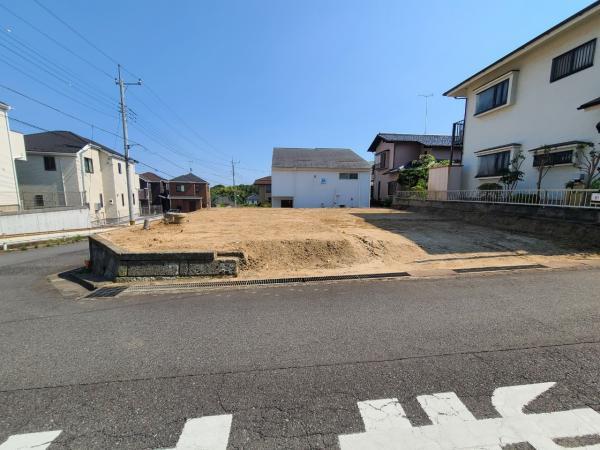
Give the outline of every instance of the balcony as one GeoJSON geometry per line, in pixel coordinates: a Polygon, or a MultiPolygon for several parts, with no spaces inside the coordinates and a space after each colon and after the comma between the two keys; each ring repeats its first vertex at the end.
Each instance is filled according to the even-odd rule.
{"type": "Polygon", "coordinates": [[[463,146],[464,134],[464,124],[465,124],[464,120],[453,123],[452,134],[452,147],[458,148],[463,146]]]}
{"type": "Polygon", "coordinates": [[[139,189],[138,192],[138,196],[139,200],[149,200],[150,198],[149,189],[147,188],[143,188],[145,189],[139,189]]]}

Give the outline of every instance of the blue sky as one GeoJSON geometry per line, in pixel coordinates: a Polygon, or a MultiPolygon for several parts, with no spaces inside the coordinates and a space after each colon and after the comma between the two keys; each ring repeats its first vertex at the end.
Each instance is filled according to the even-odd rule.
{"type": "MultiPolygon", "coordinates": [[[[127,99],[135,117],[130,127],[130,138],[146,147],[133,146],[133,157],[174,177],[189,169],[213,183],[231,183],[230,158],[239,161],[236,182],[248,183],[269,173],[273,146],[324,147],[348,147],[370,160],[367,148],[377,132],[423,133],[424,101],[418,94],[435,94],[429,101],[428,133],[449,134],[451,123],[462,118],[463,102],[440,96],[445,90],[588,4],[591,0],[508,0],[494,4],[472,0],[439,1],[361,0],[104,0],[100,1],[38,0],[112,58],[101,54],[32,0],[0,0],[2,4],[67,48],[61,47],[0,7],[0,83],[60,109],[84,121],[114,133],[121,134],[117,111],[118,91],[111,76],[116,74],[115,60],[126,66],[128,82],[140,76],[145,85],[128,88],[127,99]]],[[[120,150],[122,145],[118,138],[0,88],[0,100],[12,105],[11,116],[45,129],[68,129],[120,150]]],[[[14,121],[13,128],[26,133],[37,130],[14,121]]],[[[138,173],[149,169],[140,165],[138,173]]]]}

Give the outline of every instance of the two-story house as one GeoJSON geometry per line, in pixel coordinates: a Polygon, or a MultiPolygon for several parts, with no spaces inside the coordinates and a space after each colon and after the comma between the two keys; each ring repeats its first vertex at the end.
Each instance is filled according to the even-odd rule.
{"type": "Polygon", "coordinates": [[[16,167],[19,186],[23,198],[31,197],[38,207],[75,206],[88,205],[92,222],[117,222],[128,218],[129,201],[131,200],[135,216],[137,215],[139,203],[135,186],[139,185],[135,171],[135,160],[129,160],[132,197],[128,199],[125,163],[125,158],[119,153],[101,144],[68,131],[52,131],[25,135],[25,145],[28,161],[17,161],[16,167]]]}
{"type": "Polygon", "coordinates": [[[395,193],[397,187],[398,173],[403,169],[409,167],[411,162],[418,159],[421,155],[430,154],[438,160],[447,160],[451,159],[456,162],[460,162],[461,156],[460,146],[452,147],[452,136],[446,135],[422,135],[387,133],[378,133],[367,150],[375,154],[372,195],[374,200],[383,201],[395,193]]]}
{"type": "Polygon", "coordinates": [[[538,182],[539,167],[549,168],[541,183],[541,189],[564,189],[567,183],[582,178],[579,166],[580,146],[599,142],[596,126],[600,121],[600,46],[597,41],[600,36],[600,2],[597,1],[531,40],[450,89],[443,95],[466,100],[464,134],[463,163],[461,189],[477,189],[482,183],[497,183],[504,172],[513,166],[510,161],[519,159],[524,177],[516,189],[535,189],[538,182]]]}
{"type": "Polygon", "coordinates": [[[170,209],[175,209],[184,212],[192,212],[204,208],[210,207],[211,201],[210,194],[209,183],[201,178],[189,172],[188,174],[176,177],[170,180],[166,185],[166,189],[165,193],[170,203],[170,209]]]}
{"type": "Polygon", "coordinates": [[[151,206],[157,206],[163,204],[161,195],[166,188],[167,180],[159,176],[152,172],[145,172],[140,174],[139,175],[139,192],[138,196],[140,204],[140,208],[148,208],[151,206]]]}
{"type": "Polygon", "coordinates": [[[258,203],[260,204],[271,203],[271,176],[267,176],[254,180],[254,184],[258,189],[258,203]]]}
{"type": "Polygon", "coordinates": [[[17,179],[16,165],[15,161],[22,161],[26,160],[26,156],[23,135],[17,132],[11,131],[8,118],[9,105],[0,102],[0,212],[11,212],[20,210],[25,206],[20,194],[17,179]]]}

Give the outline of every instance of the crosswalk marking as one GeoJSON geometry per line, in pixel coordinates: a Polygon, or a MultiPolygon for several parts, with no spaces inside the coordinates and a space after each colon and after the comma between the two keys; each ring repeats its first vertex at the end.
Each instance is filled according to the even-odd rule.
{"type": "Polygon", "coordinates": [[[57,430],[53,431],[42,432],[14,435],[10,436],[4,443],[0,445],[0,450],[28,450],[30,449],[43,450],[47,449],[52,442],[61,432],[61,430],[57,430]]]}

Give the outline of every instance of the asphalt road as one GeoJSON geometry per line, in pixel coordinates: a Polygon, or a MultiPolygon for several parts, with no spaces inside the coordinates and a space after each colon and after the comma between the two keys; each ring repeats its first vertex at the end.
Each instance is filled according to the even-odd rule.
{"type": "MultiPolygon", "coordinates": [[[[65,297],[45,277],[82,264],[87,244],[79,244],[0,255],[0,447],[12,435],[59,430],[49,449],[144,449],[175,448],[187,420],[210,416],[231,417],[231,429],[223,432],[230,448],[339,448],[339,436],[381,427],[367,421],[357,402],[388,398],[385,407],[373,409],[376,415],[385,411],[394,431],[400,426],[389,413],[390,399],[398,399],[411,428],[437,425],[432,409],[440,409],[440,424],[449,417],[444,408],[456,407],[455,400],[427,404],[435,393],[455,393],[476,421],[503,417],[492,397],[497,387],[555,382],[524,408],[530,414],[552,413],[577,409],[600,412],[600,270],[518,272],[423,280],[357,281],[322,284],[94,299],[76,299],[75,294],[65,297]]],[[[571,445],[600,443],[600,436],[581,427],[575,439],[559,441],[571,445]]],[[[391,435],[384,429],[379,446],[391,435]]],[[[498,444],[498,448],[533,448],[498,444]]],[[[220,428],[212,424],[208,434],[220,428]]]]}

